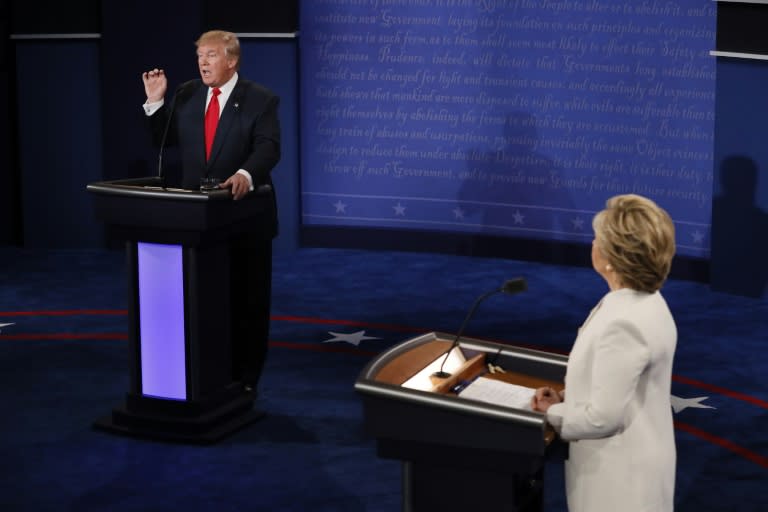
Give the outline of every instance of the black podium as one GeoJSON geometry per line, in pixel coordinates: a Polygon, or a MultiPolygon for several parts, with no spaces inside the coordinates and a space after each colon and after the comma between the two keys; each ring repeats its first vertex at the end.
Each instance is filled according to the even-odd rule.
{"type": "Polygon", "coordinates": [[[366,431],[376,438],[378,455],[383,458],[401,460],[403,469],[403,511],[412,512],[487,510],[523,512],[542,510],[544,458],[562,447],[541,413],[461,397],[455,393],[456,387],[481,376],[534,388],[546,385],[562,390],[567,360],[565,356],[462,337],[458,347],[467,361],[447,379],[431,380],[431,389],[415,389],[403,385],[444,357],[454,337],[441,333],[430,333],[406,341],[379,355],[364,368],[354,386],[362,396],[366,431]],[[489,363],[503,371],[487,372],[489,363]]]}
{"type": "Polygon", "coordinates": [[[124,402],[94,424],[96,428],[127,435],[185,442],[212,443],[257,419],[260,414],[254,408],[254,396],[233,380],[229,263],[230,240],[237,234],[253,230],[271,206],[269,194],[258,191],[234,202],[228,189],[203,192],[163,188],[159,178],[141,178],[91,183],[87,188],[92,196],[97,219],[105,223],[111,235],[126,241],[128,268],[129,388],[124,402]]]}

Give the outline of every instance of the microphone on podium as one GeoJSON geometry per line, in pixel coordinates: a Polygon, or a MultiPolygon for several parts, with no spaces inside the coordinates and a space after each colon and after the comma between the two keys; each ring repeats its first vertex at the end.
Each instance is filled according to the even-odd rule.
{"type": "Polygon", "coordinates": [[[174,113],[178,97],[182,95],[189,87],[192,82],[188,81],[177,87],[171,100],[171,103],[168,110],[168,114],[160,143],[158,157],[158,176],[160,179],[162,189],[165,188],[165,176],[163,166],[163,158],[167,137],[174,113]]]}
{"type": "Polygon", "coordinates": [[[465,318],[450,347],[446,353],[439,370],[431,375],[434,377],[442,379],[450,377],[450,373],[444,371],[443,368],[451,352],[458,344],[463,331],[469,320],[480,303],[487,298],[497,293],[516,294],[527,290],[527,281],[523,278],[515,278],[505,281],[501,287],[485,293],[477,298],[469,312],[465,318]]]}

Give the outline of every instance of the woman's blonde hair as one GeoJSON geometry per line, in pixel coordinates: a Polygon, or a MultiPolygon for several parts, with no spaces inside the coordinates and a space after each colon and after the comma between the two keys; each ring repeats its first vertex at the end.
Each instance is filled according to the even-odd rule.
{"type": "Polygon", "coordinates": [[[202,34],[195,43],[195,46],[198,47],[202,44],[223,44],[225,49],[225,56],[228,58],[233,58],[237,60],[237,69],[239,69],[241,52],[239,40],[235,33],[221,30],[212,30],[202,34]]]}
{"type": "Polygon", "coordinates": [[[660,289],[668,276],[675,251],[675,229],[669,214],[650,199],[634,194],[613,196],[606,203],[606,208],[595,216],[592,223],[598,248],[615,270],[616,275],[622,285],[639,291],[654,292],[660,289]]]}

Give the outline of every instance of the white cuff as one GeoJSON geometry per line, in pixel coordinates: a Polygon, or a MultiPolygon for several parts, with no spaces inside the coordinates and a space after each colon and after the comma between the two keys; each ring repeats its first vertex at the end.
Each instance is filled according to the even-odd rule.
{"type": "Polygon", "coordinates": [[[565,405],[564,401],[556,404],[551,405],[548,409],[546,415],[547,422],[559,433],[561,431],[563,420],[563,416],[565,405]]]}
{"type": "Polygon", "coordinates": [[[160,100],[155,102],[147,102],[142,105],[146,116],[150,116],[152,115],[163,106],[164,102],[164,98],[160,100]]]}
{"type": "Polygon", "coordinates": [[[249,190],[251,193],[254,189],[253,182],[253,180],[249,172],[243,169],[237,170],[237,174],[240,174],[244,176],[248,179],[249,185],[249,190]]]}

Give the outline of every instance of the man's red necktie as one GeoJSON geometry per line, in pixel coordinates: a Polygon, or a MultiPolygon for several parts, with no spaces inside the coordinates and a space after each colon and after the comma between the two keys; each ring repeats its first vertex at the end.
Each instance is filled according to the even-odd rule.
{"type": "Polygon", "coordinates": [[[220,108],[217,97],[221,92],[219,88],[213,88],[211,98],[205,115],[204,124],[205,147],[206,153],[206,162],[209,158],[219,118],[220,108]]]}

